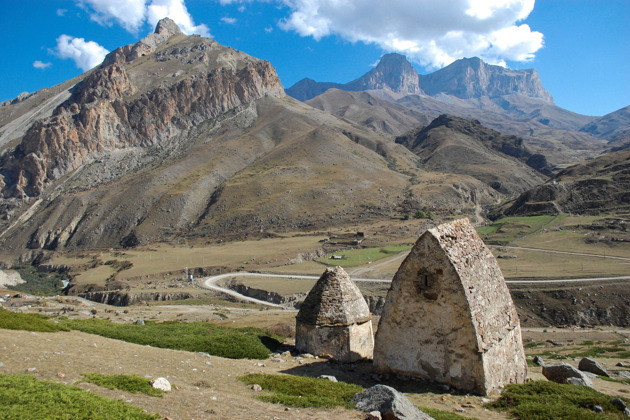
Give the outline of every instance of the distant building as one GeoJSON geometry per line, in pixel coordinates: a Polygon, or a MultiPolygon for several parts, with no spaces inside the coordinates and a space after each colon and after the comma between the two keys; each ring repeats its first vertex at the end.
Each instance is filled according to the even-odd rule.
{"type": "Polygon", "coordinates": [[[365,358],[371,358],[374,346],[373,332],[370,311],[360,291],[341,266],[333,269],[328,268],[313,287],[302,304],[296,318],[296,347],[299,351],[316,355],[328,354],[338,361],[347,362],[352,362],[365,358]]]}
{"type": "Polygon", "coordinates": [[[509,383],[524,383],[527,371],[519,318],[497,261],[466,219],[441,225],[422,234],[396,274],[388,292],[375,340],[374,363],[377,372],[392,372],[415,376],[450,385],[458,389],[483,394],[487,394],[509,383]]]}

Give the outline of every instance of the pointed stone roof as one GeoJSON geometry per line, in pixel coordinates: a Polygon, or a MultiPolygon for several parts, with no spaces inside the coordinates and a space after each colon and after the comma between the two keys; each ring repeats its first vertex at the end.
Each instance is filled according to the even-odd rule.
{"type": "Polygon", "coordinates": [[[371,319],[369,309],[359,289],[342,267],[328,268],[311,290],[302,304],[297,316],[297,321],[319,326],[344,326],[363,323],[371,319]]]}

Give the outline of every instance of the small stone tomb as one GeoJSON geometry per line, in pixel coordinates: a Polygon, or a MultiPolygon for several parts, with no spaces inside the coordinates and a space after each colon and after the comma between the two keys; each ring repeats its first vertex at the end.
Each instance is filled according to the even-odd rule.
{"type": "Polygon", "coordinates": [[[449,385],[461,390],[486,394],[509,383],[524,383],[527,370],[521,335],[520,322],[510,294],[496,260],[466,218],[441,225],[422,234],[396,274],[388,292],[375,340],[374,361],[375,371],[382,373],[391,372],[414,376],[449,385]]]}
{"type": "Polygon", "coordinates": [[[360,291],[341,266],[333,269],[328,268],[313,287],[302,304],[296,318],[296,347],[299,351],[316,355],[329,354],[335,359],[342,362],[352,362],[362,359],[372,357],[374,345],[373,331],[369,309],[360,291]]]}

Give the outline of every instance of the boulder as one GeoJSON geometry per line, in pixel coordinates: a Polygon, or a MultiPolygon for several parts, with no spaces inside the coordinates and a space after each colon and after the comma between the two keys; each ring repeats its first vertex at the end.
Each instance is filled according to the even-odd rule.
{"type": "Polygon", "coordinates": [[[572,366],[566,363],[559,363],[561,364],[545,365],[542,368],[542,373],[548,380],[559,383],[567,384],[569,378],[583,379],[585,386],[593,387],[592,381],[584,373],[572,366]]]}
{"type": "Polygon", "coordinates": [[[170,392],[171,390],[171,385],[169,381],[165,378],[164,377],[160,377],[151,381],[150,383],[153,388],[161,390],[165,392],[170,392]]]}
{"type": "Polygon", "coordinates": [[[539,356],[535,356],[533,359],[533,363],[534,363],[539,366],[544,366],[544,360],[539,356]]]}
{"type": "Polygon", "coordinates": [[[569,378],[567,378],[567,384],[572,385],[589,386],[585,381],[585,380],[581,378],[577,378],[571,377],[569,378]]]}
{"type": "Polygon", "coordinates": [[[609,373],[596,361],[587,357],[583,357],[580,361],[578,365],[578,369],[582,371],[587,372],[593,373],[601,376],[610,377],[609,373]]]}
{"type": "Polygon", "coordinates": [[[378,411],[381,415],[383,419],[394,420],[429,420],[434,418],[421,411],[410,402],[404,395],[393,388],[385,385],[378,384],[360,393],[355,394],[352,400],[355,405],[355,409],[361,411],[368,413],[378,411]]]}

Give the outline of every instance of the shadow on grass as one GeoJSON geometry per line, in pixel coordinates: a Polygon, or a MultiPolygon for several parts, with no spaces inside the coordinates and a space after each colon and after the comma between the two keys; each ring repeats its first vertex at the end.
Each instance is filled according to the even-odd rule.
{"type": "Polygon", "coordinates": [[[400,392],[420,394],[426,393],[460,395],[465,395],[467,392],[461,392],[451,388],[445,389],[444,385],[418,378],[394,374],[376,374],[373,369],[372,361],[368,360],[351,363],[341,363],[330,360],[324,360],[302,365],[280,371],[283,373],[291,375],[317,378],[321,375],[331,375],[340,381],[361,386],[364,388],[368,388],[377,384],[381,384],[391,386],[400,392]]]}

